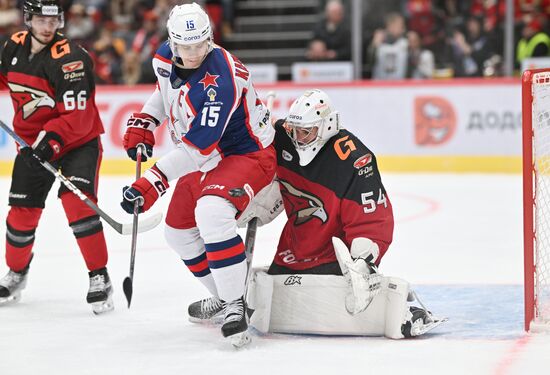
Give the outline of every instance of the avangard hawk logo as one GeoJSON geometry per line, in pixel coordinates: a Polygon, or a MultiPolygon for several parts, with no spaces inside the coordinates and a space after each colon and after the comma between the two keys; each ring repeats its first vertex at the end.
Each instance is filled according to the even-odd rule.
{"type": "Polygon", "coordinates": [[[28,118],[40,107],[48,107],[53,109],[55,106],[55,101],[44,91],[13,83],[8,83],[10,89],[12,93],[11,95],[17,103],[18,109],[22,111],[22,117],[24,120],[28,118]]]}
{"type": "Polygon", "coordinates": [[[294,224],[299,225],[303,224],[314,218],[318,218],[321,222],[325,223],[328,219],[328,215],[324,208],[324,205],[322,200],[310,193],[302,191],[296,188],[288,182],[283,180],[278,180],[283,187],[282,193],[290,203],[292,212],[291,212],[290,216],[296,216],[294,224]]]}

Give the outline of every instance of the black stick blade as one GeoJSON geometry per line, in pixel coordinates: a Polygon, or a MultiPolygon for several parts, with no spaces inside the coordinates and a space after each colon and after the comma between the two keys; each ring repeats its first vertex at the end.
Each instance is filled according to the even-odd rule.
{"type": "Polygon", "coordinates": [[[128,304],[128,308],[130,308],[133,290],[133,285],[132,280],[130,277],[126,277],[123,282],[123,290],[127,300],[128,304]]]}

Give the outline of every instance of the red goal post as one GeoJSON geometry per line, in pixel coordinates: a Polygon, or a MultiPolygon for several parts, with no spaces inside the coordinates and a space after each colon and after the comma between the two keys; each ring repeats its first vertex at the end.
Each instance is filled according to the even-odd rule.
{"type": "Polygon", "coordinates": [[[525,70],[522,77],[523,178],[524,234],[524,273],[525,327],[526,331],[550,330],[550,69],[525,70]]]}

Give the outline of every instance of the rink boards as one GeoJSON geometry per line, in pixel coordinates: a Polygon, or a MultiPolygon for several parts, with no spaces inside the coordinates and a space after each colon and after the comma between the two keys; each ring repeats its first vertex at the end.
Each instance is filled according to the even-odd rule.
{"type": "MultiPolygon", "coordinates": [[[[485,172],[518,173],[521,168],[521,89],[519,79],[467,80],[443,80],[386,82],[361,81],[350,83],[315,85],[330,94],[336,108],[340,112],[343,125],[363,140],[379,157],[382,170],[400,172],[485,172]]],[[[105,152],[102,174],[125,174],[132,172],[132,163],[127,161],[122,145],[122,138],[127,118],[131,113],[139,111],[153,90],[153,86],[146,85],[133,87],[117,86],[98,86],[96,100],[106,131],[102,139],[105,152]]],[[[274,104],[274,117],[281,118],[285,116],[294,99],[312,84],[279,83],[274,85],[257,85],[259,95],[264,99],[268,91],[275,90],[277,94],[274,104]]],[[[13,143],[6,134],[0,131],[0,175],[8,175],[15,150],[13,143]]],[[[156,134],[155,156],[163,155],[173,147],[164,126],[156,134]]],[[[0,120],[10,124],[14,112],[7,93],[3,91],[0,95],[0,120]]]]}

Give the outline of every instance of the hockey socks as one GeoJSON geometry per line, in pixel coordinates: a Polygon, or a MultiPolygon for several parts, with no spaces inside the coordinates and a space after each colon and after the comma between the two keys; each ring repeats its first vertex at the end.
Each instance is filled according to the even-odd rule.
{"type": "MultiPolygon", "coordinates": [[[[75,195],[71,193],[66,193],[61,196],[62,203],[71,228],[87,266],[88,270],[94,270],[102,268],[106,266],[108,259],[107,248],[103,232],[103,228],[98,215],[75,195]]],[[[93,197],[87,196],[96,203],[97,200],[93,197]]]]}
{"type": "Polygon", "coordinates": [[[8,214],[6,222],[7,227],[6,234],[6,263],[11,270],[18,272],[24,269],[29,264],[32,257],[32,249],[35,237],[35,231],[39,221],[42,212],[42,208],[32,208],[12,206],[8,214]]]}

